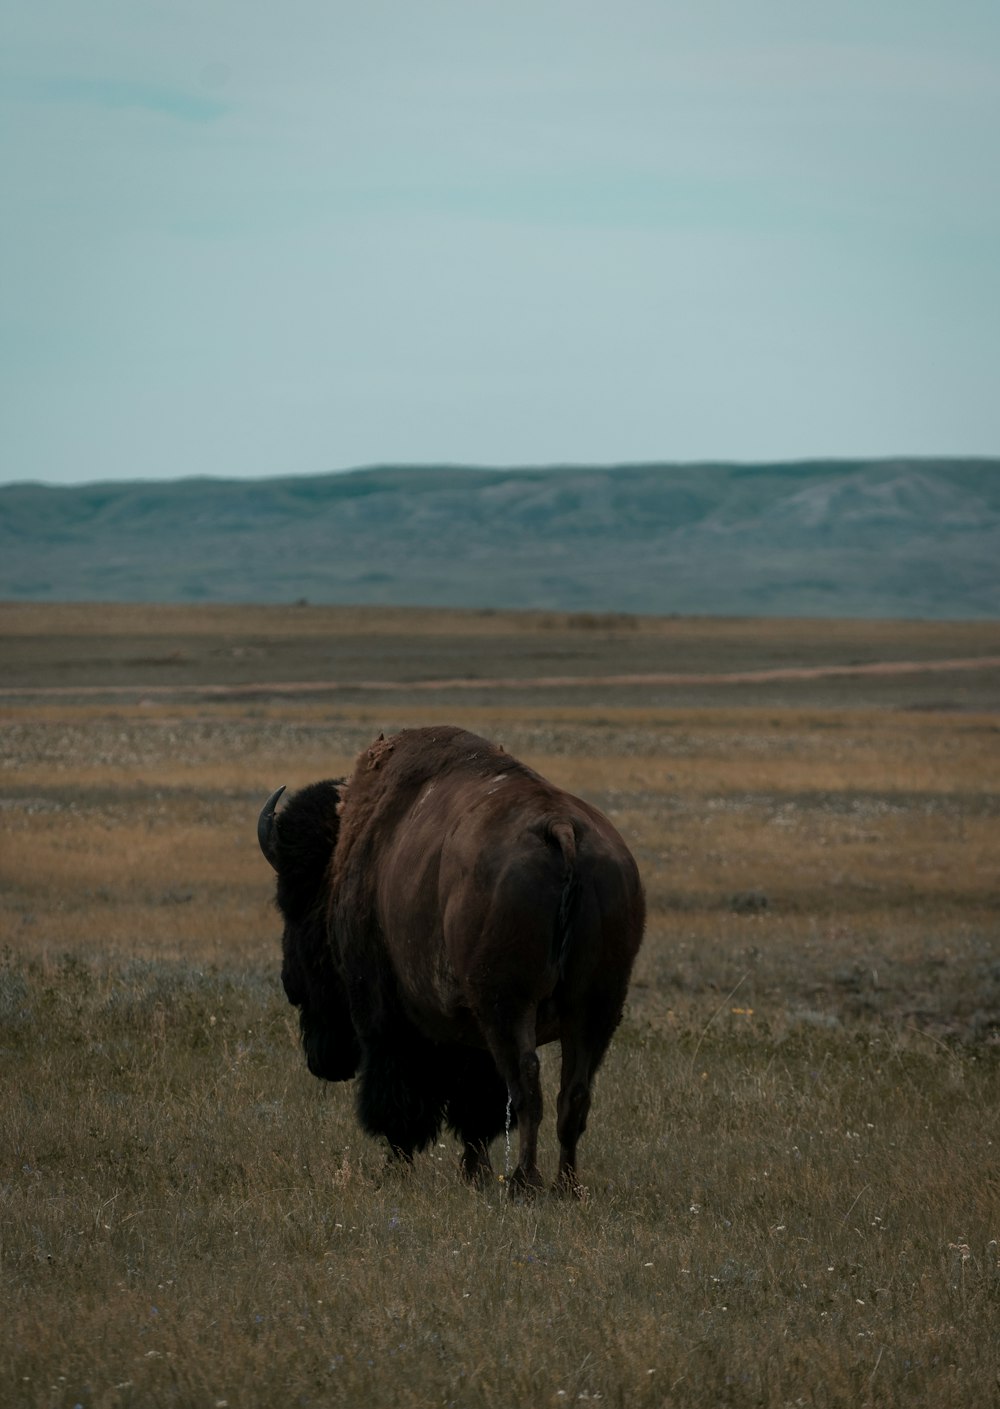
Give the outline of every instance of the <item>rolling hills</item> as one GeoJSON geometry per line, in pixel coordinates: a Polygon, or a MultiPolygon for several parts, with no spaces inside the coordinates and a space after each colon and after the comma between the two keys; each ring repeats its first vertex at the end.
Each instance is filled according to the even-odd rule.
{"type": "Polygon", "coordinates": [[[1000,460],[899,459],[761,464],[641,465],[523,469],[385,466],[346,473],[249,481],[194,479],[55,487],[23,483],[0,487],[0,598],[12,600],[406,604],[640,613],[980,619],[1000,616],[1000,460]]]}

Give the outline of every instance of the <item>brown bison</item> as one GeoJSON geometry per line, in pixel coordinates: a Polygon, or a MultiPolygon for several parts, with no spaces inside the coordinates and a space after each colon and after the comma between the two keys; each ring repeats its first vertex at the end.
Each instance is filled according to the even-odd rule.
{"type": "Polygon", "coordinates": [[[541,1185],[536,1153],[542,1106],[537,1046],[560,1040],[561,1078],[557,1107],[560,1187],[576,1188],[576,1146],[586,1124],[594,1076],[621,1017],[631,970],[644,931],[644,896],[635,861],[611,822],[594,807],[556,787],[487,740],[453,726],[406,730],[363,751],[349,782],[323,781],[304,788],[276,812],[280,789],[265,803],[257,827],[262,852],[277,873],[277,904],[284,920],[282,981],[289,1001],[299,1008],[303,1046],[311,1072],[332,1081],[358,1076],[357,1110],[366,1131],[385,1136],[394,1154],[407,1160],[434,1140],[445,1122],[463,1143],[462,1169],[469,1180],[484,1181],[490,1174],[488,1143],[516,1122],[520,1147],[512,1183],[521,1188],[541,1185]]]}

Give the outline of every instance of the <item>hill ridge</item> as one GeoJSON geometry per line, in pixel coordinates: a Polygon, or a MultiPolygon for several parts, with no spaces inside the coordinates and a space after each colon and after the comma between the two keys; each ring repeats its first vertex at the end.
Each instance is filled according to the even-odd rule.
{"type": "Polygon", "coordinates": [[[334,474],[283,476],[260,480],[185,478],[167,481],[109,481],[61,487],[22,483],[0,487],[0,599],[29,601],[308,602],[631,612],[657,614],[903,617],[970,619],[1000,617],[1000,458],[895,457],[875,460],[815,459],[783,462],[534,466],[380,465],[334,474]]]}

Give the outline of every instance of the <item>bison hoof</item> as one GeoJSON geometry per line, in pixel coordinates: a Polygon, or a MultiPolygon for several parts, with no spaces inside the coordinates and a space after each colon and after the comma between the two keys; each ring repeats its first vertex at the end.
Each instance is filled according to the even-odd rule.
{"type": "Polygon", "coordinates": [[[484,1189],[490,1186],[493,1180],[493,1170],[488,1156],[477,1151],[467,1152],[463,1154],[461,1161],[461,1168],[463,1176],[468,1183],[477,1189],[484,1189]]]}
{"type": "Polygon", "coordinates": [[[412,1174],[414,1166],[412,1152],[408,1152],[397,1147],[390,1146],[380,1175],[377,1180],[377,1186],[381,1187],[388,1182],[407,1178],[412,1174]]]}
{"type": "Polygon", "coordinates": [[[545,1184],[540,1173],[536,1167],[526,1171],[518,1167],[507,1182],[509,1194],[513,1198],[529,1199],[534,1197],[537,1192],[545,1188],[545,1184]]]}

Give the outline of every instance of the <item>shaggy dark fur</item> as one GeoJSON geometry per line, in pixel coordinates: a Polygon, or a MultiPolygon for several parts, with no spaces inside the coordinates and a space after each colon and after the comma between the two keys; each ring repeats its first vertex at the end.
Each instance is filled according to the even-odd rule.
{"type": "Polygon", "coordinates": [[[278,861],[276,902],[284,919],[282,981],[289,1002],[299,1007],[301,1037],[310,1072],[328,1080],[348,1080],[356,1074],[361,1055],[343,981],[327,938],[328,873],[339,830],[340,781],[327,780],[310,785],[296,794],[275,818],[274,837],[278,861]]]}
{"type": "Polygon", "coordinates": [[[349,784],[318,783],[294,796],[275,819],[278,903],[285,920],[283,981],[290,1001],[300,1006],[304,1044],[311,1071],[334,1080],[359,1073],[357,1100],[360,1122],[405,1159],[431,1142],[446,1123],[462,1141],[466,1177],[478,1180],[489,1176],[488,1145],[505,1127],[509,1099],[520,1136],[515,1184],[540,1184],[536,1153],[542,1105],[536,1046],[552,1040],[562,1042],[562,1076],[557,1108],[560,1184],[575,1187],[576,1146],[586,1124],[592,1080],[618,1022],[644,924],[643,892],[633,857],[608,819],[588,804],[562,791],[485,740],[450,725],[380,737],[359,759],[349,784]]]}

